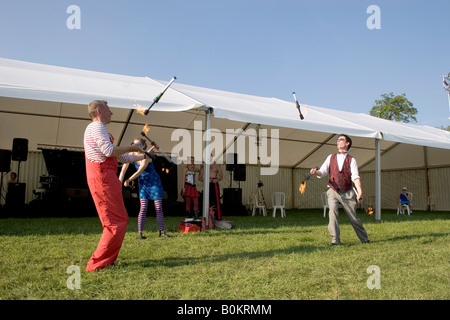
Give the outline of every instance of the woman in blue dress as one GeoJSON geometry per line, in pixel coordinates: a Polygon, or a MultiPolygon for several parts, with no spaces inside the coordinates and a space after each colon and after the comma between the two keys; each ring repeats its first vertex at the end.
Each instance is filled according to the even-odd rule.
{"type": "MultiPolygon", "coordinates": [[[[164,227],[164,218],[162,204],[162,199],[164,196],[164,190],[159,176],[155,169],[151,159],[147,157],[145,159],[134,163],[137,170],[131,177],[124,181],[124,186],[128,187],[132,181],[138,178],[139,186],[140,209],[138,217],[138,233],[139,231],[138,239],[146,239],[143,235],[143,231],[146,220],[148,201],[153,200],[155,205],[156,217],[160,237],[168,237],[164,227]]],[[[147,150],[147,145],[145,139],[135,139],[133,143],[140,145],[142,149],[147,150]]],[[[128,167],[128,162],[122,166],[122,169],[119,178],[122,182],[128,167]]]]}
{"type": "MultiPolygon", "coordinates": [[[[410,209],[410,214],[412,214],[412,210],[413,210],[411,202],[411,197],[409,193],[408,194],[407,189],[408,188],[404,187],[402,188],[402,192],[399,197],[399,201],[398,208],[399,206],[399,211],[402,212],[402,207],[404,205],[408,205],[410,209]]],[[[400,213],[402,214],[404,213],[400,213]]]]}

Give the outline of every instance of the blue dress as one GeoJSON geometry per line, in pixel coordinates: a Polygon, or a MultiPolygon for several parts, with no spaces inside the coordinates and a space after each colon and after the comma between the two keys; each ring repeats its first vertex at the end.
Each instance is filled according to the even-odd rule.
{"type": "MultiPolygon", "coordinates": [[[[141,174],[138,179],[139,185],[139,198],[141,199],[156,200],[164,198],[164,192],[162,184],[159,176],[154,167],[153,163],[151,161],[146,168],[141,174]]],[[[135,162],[134,164],[136,169],[139,169],[139,164],[135,162]]]]}
{"type": "Polygon", "coordinates": [[[407,192],[405,196],[402,192],[400,195],[400,202],[402,205],[405,204],[410,204],[410,202],[407,198],[408,194],[407,192]]]}

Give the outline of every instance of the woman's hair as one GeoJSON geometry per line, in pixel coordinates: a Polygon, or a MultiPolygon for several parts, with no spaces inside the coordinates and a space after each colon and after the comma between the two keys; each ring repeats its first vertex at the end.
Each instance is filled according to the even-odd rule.
{"type": "Polygon", "coordinates": [[[132,144],[136,141],[140,142],[142,145],[142,147],[144,150],[147,149],[147,143],[145,139],[143,138],[142,138],[138,137],[140,138],[135,138],[132,143],[132,144]]]}

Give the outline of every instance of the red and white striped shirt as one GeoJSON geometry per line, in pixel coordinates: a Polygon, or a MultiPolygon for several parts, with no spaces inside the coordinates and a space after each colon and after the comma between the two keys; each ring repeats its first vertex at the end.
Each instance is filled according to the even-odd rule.
{"type": "MultiPolygon", "coordinates": [[[[86,156],[89,161],[94,162],[103,162],[112,155],[114,147],[113,142],[113,138],[107,130],[105,125],[100,121],[92,121],[87,127],[84,134],[84,147],[86,156]]],[[[135,161],[135,157],[131,154],[123,154],[117,157],[118,162],[126,163],[135,161]]]]}

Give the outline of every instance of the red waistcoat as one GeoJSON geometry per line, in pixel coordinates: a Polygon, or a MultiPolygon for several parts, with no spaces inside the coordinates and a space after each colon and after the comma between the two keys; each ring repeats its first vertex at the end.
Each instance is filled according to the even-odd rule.
{"type": "Polygon", "coordinates": [[[329,171],[330,177],[328,185],[334,190],[344,192],[352,189],[351,170],[350,165],[352,158],[348,153],[344,161],[341,172],[339,168],[337,161],[337,155],[336,153],[331,156],[330,160],[330,164],[329,171]]]}

